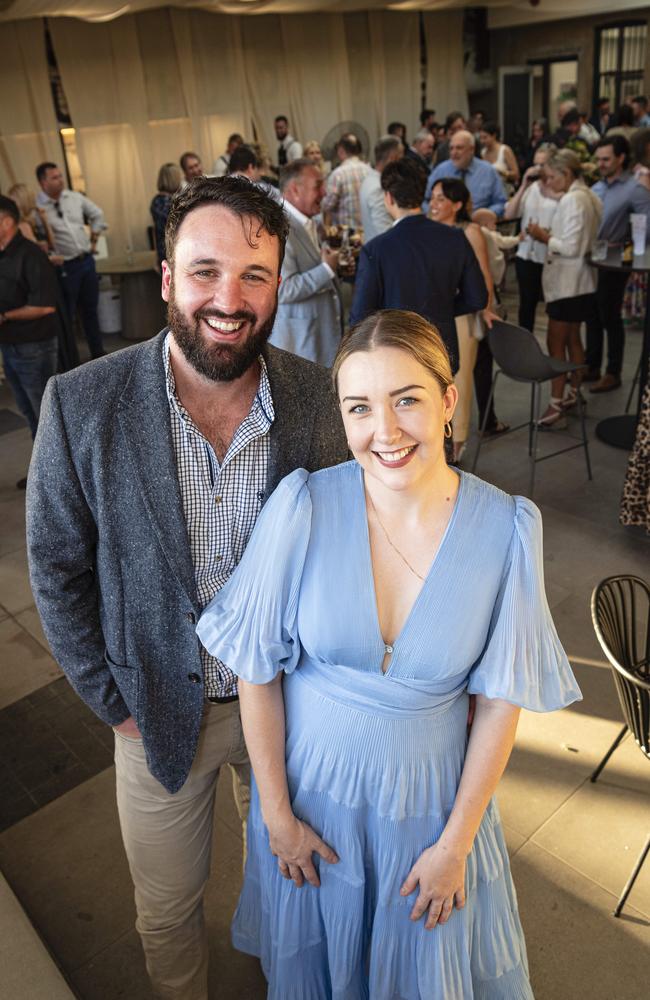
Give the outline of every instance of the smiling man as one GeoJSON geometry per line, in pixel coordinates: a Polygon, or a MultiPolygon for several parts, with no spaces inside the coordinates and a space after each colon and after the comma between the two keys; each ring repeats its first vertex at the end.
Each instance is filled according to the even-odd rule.
{"type": "Polygon", "coordinates": [[[135,887],[137,922],[155,995],[176,1000],[207,1000],[207,945],[201,900],[209,876],[215,787],[221,765],[231,766],[239,815],[245,820],[249,794],[249,765],[240,726],[235,675],[197,642],[195,621],[239,563],[265,499],[284,476],[300,466],[311,471],[346,460],[347,447],[327,372],[311,363],[267,345],[276,310],[278,284],[288,227],[281,206],[244,178],[196,179],[174,197],[167,225],[162,294],[168,305],[169,326],[153,339],[52,379],[46,392],[28,483],[28,539],[32,588],[51,647],[76,691],[114,732],[118,807],[124,842],[135,887]]]}

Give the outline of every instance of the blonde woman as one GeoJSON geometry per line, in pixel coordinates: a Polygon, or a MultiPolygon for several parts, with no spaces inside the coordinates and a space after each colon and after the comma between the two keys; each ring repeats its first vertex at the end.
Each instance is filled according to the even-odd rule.
{"type": "MultiPolygon", "coordinates": [[[[586,257],[597,234],[602,214],[602,202],[584,183],[579,156],[571,150],[563,149],[550,157],[545,166],[547,185],[552,191],[562,196],[549,229],[530,221],[525,232],[534,239],[546,245],[547,253],[542,272],[542,283],[548,318],[547,346],[552,357],[584,366],[585,356],[580,336],[580,324],[587,319],[594,307],[594,295],[596,287],[596,273],[586,257]]],[[[581,376],[579,371],[571,376],[571,384],[566,387],[566,376],[562,375],[551,382],[551,398],[547,409],[540,420],[539,427],[546,429],[564,425],[566,411],[576,405],[581,376]]]]}
{"type": "Polygon", "coordinates": [[[238,675],[241,717],[255,779],[248,825],[248,854],[244,884],[233,926],[235,947],[260,957],[273,1000],[316,998],[439,1000],[532,1000],[524,941],[502,828],[493,796],[513,745],[520,707],[549,712],[581,697],[552,622],[544,594],[540,514],[535,506],[447,465],[444,446],[457,398],[445,345],[436,330],[416,313],[388,309],[365,318],[342,343],[332,372],[353,461],[309,475],[303,468],[286,477],[265,506],[237,570],[204,613],[197,628],[202,644],[238,675]],[[476,695],[476,710],[468,736],[469,695],[476,695]]]}
{"type": "Polygon", "coordinates": [[[305,144],[303,152],[303,157],[312,161],[321,171],[324,177],[331,171],[331,165],[324,161],[320,144],[315,140],[311,140],[305,144]]]}
{"type": "Polygon", "coordinates": [[[42,244],[42,248],[47,252],[54,250],[54,238],[44,209],[37,207],[35,194],[25,183],[19,183],[14,185],[8,190],[7,194],[17,205],[20,213],[19,230],[26,238],[42,244]]]}
{"type": "Polygon", "coordinates": [[[159,171],[157,181],[157,192],[150,205],[150,212],[153,220],[155,249],[157,253],[159,266],[162,270],[162,263],[166,256],[165,245],[165,228],[171,205],[172,196],[179,190],[182,182],[181,168],[175,163],[169,162],[162,165],[159,171]]]}

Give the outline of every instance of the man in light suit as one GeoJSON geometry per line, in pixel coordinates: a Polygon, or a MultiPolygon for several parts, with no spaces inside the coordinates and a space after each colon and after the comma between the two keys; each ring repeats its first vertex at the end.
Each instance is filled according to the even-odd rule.
{"type": "Polygon", "coordinates": [[[379,139],[374,149],[375,159],[375,167],[369,173],[362,183],[360,190],[360,202],[363,233],[364,242],[368,242],[376,236],[384,232],[392,226],[393,221],[385,206],[384,195],[381,185],[381,174],[387,164],[401,158],[404,153],[404,148],[400,139],[396,136],[384,136],[379,139]]]}
{"type": "Polygon", "coordinates": [[[354,325],[376,310],[385,308],[410,310],[418,313],[437,327],[448,351],[453,372],[458,371],[458,342],[454,317],[483,310],[487,306],[488,294],[476,255],[462,231],[427,219],[420,210],[427,177],[412,160],[404,158],[388,165],[380,175],[387,209],[395,222],[390,229],[364,245],[359,260],[349,325],[354,325]]]}
{"type": "Polygon", "coordinates": [[[280,205],[243,177],[195,179],[174,197],[167,225],[161,294],[168,303],[169,327],[152,339],[49,380],[28,480],[27,525],[31,583],[45,632],[56,658],[79,695],[115,733],[117,799],[123,838],[135,887],[137,922],[155,995],[168,1000],[208,1000],[207,948],[202,899],[209,875],[215,789],[220,767],[228,763],[235,775],[239,813],[245,819],[249,785],[249,767],[239,719],[236,676],[199,644],[194,628],[202,610],[233,572],[249,539],[262,504],[283,477],[300,466],[312,471],[347,459],[347,446],[327,371],[267,345],[277,303],[277,289],[288,225],[280,205]]]}
{"type": "Polygon", "coordinates": [[[325,245],[320,247],[313,217],[318,214],[324,193],[323,180],[319,169],[308,159],[299,159],[286,166],[281,173],[280,186],[286,212],[289,218],[289,233],[281,275],[278,310],[271,336],[271,344],[328,367],[332,364],[342,336],[342,303],[336,271],[339,253],[325,245]]]}

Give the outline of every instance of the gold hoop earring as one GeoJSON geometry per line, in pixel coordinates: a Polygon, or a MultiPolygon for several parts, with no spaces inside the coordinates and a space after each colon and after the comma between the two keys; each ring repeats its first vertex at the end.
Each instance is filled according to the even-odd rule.
{"type": "Polygon", "coordinates": [[[447,421],[444,426],[444,435],[446,439],[451,439],[453,435],[452,427],[450,421],[447,421]]]}

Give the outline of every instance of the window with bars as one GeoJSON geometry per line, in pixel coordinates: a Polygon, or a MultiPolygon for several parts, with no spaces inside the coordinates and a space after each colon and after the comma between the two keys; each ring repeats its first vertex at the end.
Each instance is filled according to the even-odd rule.
{"type": "Polygon", "coordinates": [[[647,40],[647,23],[635,21],[611,25],[596,29],[596,53],[594,99],[604,97],[609,99],[613,108],[618,107],[631,97],[644,92],[644,69],[647,40]]]}

